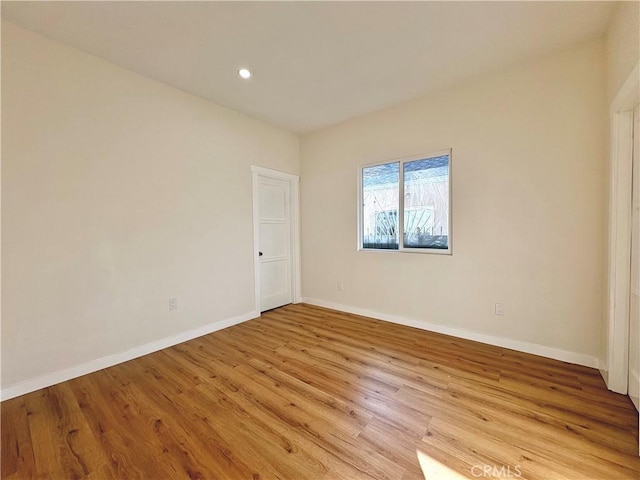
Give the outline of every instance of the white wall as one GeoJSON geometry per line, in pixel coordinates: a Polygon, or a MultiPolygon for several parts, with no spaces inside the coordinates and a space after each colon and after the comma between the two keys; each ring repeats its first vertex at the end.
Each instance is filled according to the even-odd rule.
{"type": "Polygon", "coordinates": [[[609,104],[613,99],[637,63],[640,57],[640,2],[636,1],[619,2],[613,13],[606,37],[607,63],[607,96],[609,104]]]}
{"type": "Polygon", "coordinates": [[[606,67],[604,41],[593,41],[397,106],[306,135],[301,140],[303,295],[313,302],[366,310],[432,324],[477,337],[476,333],[507,340],[509,345],[550,347],[559,357],[595,366],[601,332],[605,217],[606,67]],[[357,166],[447,148],[453,147],[453,256],[367,252],[356,251],[357,166]],[[494,302],[506,304],[506,317],[494,316],[494,302]],[[344,281],[344,292],[338,292],[335,284],[344,281]]]}
{"type": "Polygon", "coordinates": [[[251,163],[296,174],[299,167],[299,146],[297,136],[136,74],[3,21],[2,28],[2,299],[2,389],[33,378],[70,368],[107,356],[134,349],[150,342],[254,311],[251,179],[251,163]],[[178,311],[168,312],[168,298],[178,297],[178,311]]]}

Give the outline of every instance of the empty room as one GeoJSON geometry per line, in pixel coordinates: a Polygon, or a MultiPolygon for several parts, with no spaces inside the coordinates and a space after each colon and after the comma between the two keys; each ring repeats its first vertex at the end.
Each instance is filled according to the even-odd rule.
{"type": "Polygon", "coordinates": [[[389,479],[640,479],[638,396],[640,388],[640,2],[415,2],[1,1],[1,479],[271,479],[290,480],[389,479]]]}

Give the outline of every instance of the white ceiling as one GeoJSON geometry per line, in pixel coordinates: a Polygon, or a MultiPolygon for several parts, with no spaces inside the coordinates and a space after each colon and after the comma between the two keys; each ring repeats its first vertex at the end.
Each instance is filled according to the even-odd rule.
{"type": "Polygon", "coordinates": [[[2,2],[2,17],[7,20],[193,94],[299,133],[314,130],[365,113],[374,111],[508,64],[604,34],[613,5],[609,2],[103,2],[81,2],[2,2]],[[236,75],[240,66],[249,66],[254,76],[247,82],[236,75]]]}

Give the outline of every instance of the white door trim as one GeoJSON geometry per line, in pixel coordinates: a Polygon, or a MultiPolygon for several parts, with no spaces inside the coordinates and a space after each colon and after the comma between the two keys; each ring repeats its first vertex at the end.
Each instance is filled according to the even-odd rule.
{"type": "Polygon", "coordinates": [[[633,145],[632,139],[633,129],[633,108],[638,104],[640,87],[640,62],[631,73],[612,102],[609,110],[611,131],[609,219],[608,283],[607,340],[601,371],[609,389],[622,394],[627,394],[628,370],[628,347],[629,323],[631,237],[632,167],[633,145]]]}
{"type": "Polygon", "coordinates": [[[259,233],[259,209],[258,186],[258,177],[264,177],[271,178],[289,182],[291,187],[290,204],[292,237],[290,242],[291,248],[291,290],[293,303],[301,303],[301,274],[300,241],[299,176],[258,166],[251,165],[252,179],[253,209],[253,244],[255,309],[260,312],[261,295],[260,284],[260,263],[258,254],[260,242],[259,233]]]}

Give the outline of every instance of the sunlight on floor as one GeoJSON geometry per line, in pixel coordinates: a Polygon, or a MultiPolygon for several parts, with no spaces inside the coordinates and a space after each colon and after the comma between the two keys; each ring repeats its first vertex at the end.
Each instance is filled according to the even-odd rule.
{"type": "Polygon", "coordinates": [[[416,450],[418,460],[424,476],[426,480],[466,480],[466,477],[430,457],[425,453],[419,450],[416,450]]]}

